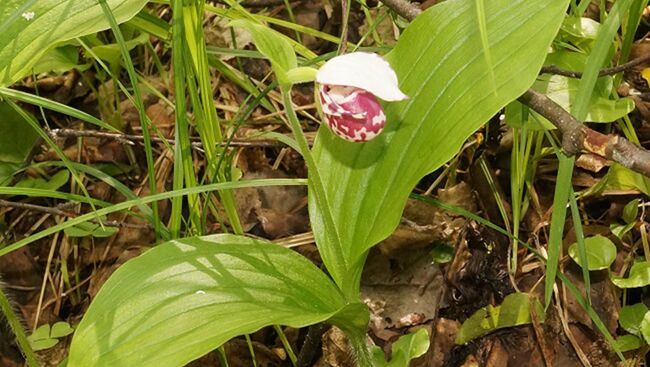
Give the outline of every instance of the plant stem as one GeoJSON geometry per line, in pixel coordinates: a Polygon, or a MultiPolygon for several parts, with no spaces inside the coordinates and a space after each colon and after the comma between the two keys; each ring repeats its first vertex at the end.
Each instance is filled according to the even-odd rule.
{"type": "MultiPolygon", "coordinates": [[[[343,249],[342,248],[338,234],[327,200],[325,189],[314,159],[309,148],[309,145],[293,107],[291,96],[291,85],[282,85],[281,87],[283,102],[288,120],[297,142],[300,153],[305,161],[309,174],[309,190],[313,192],[313,196],[316,201],[318,208],[323,211],[323,219],[326,223],[326,228],[330,229],[333,233],[329,232],[325,233],[336,246],[333,250],[338,252],[335,258],[344,259],[343,254],[339,252],[343,249]]],[[[325,264],[331,266],[328,270],[334,279],[339,288],[343,290],[345,296],[348,300],[355,301],[358,299],[358,285],[346,285],[345,280],[349,277],[350,267],[345,264],[333,263],[335,264],[325,264]]]]}
{"type": "Polygon", "coordinates": [[[293,366],[295,367],[297,363],[297,358],[287,338],[282,329],[279,325],[273,325],[273,326],[285,349],[293,366]]]}
{"type": "Polygon", "coordinates": [[[40,367],[40,363],[27,338],[23,325],[11,306],[11,304],[1,285],[0,288],[0,311],[5,317],[15,336],[16,340],[26,359],[28,366],[33,367],[40,367]]]}

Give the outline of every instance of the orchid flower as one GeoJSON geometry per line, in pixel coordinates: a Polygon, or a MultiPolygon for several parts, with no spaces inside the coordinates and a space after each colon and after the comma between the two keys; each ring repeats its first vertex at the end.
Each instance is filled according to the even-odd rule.
{"type": "Polygon", "coordinates": [[[319,93],[322,110],[329,128],[337,135],[346,140],[356,142],[363,142],[371,140],[380,134],[386,124],[386,117],[377,97],[385,101],[399,101],[409,98],[399,90],[397,77],[390,64],[377,54],[364,52],[355,52],[332,58],[319,69],[316,74],[316,81],[319,85],[319,93]]]}

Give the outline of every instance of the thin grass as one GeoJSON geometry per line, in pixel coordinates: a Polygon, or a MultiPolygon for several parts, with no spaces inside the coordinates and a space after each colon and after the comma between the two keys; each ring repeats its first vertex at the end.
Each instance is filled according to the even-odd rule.
{"type": "MultiPolygon", "coordinates": [[[[536,168],[536,162],[531,156],[533,147],[537,148],[535,152],[537,155],[541,146],[541,140],[543,135],[538,132],[528,130],[528,126],[525,124],[520,128],[513,128],[513,147],[511,153],[511,180],[510,184],[511,190],[512,212],[512,234],[518,237],[520,229],[521,221],[527,211],[528,205],[528,192],[527,188],[531,186],[536,168]]],[[[512,251],[509,269],[512,276],[516,273],[518,266],[518,241],[512,241],[512,251]]],[[[526,120],[527,110],[523,105],[524,110],[522,114],[522,120],[526,120]]]]}
{"type": "Polygon", "coordinates": [[[578,255],[582,272],[584,285],[588,303],[591,304],[591,286],[587,254],[586,249],[582,224],[575,194],[572,189],[570,196],[570,205],[573,222],[573,224],[578,250],[578,255]]]}
{"type": "Polygon", "coordinates": [[[546,265],[545,286],[545,306],[547,309],[550,304],[555,283],[556,276],[558,272],[559,261],[562,255],[562,245],[567,208],[567,204],[571,193],[572,177],[575,158],[560,154],[558,157],[559,164],[552,208],[552,213],[549,237],[548,242],[548,257],[546,265]]]}
{"type": "MultiPolygon", "coordinates": [[[[81,163],[71,162],[71,165],[78,171],[88,175],[92,176],[110,186],[129,200],[136,200],[140,198],[128,187],[118,180],[98,169],[81,163]]],[[[73,194],[62,193],[57,191],[50,191],[51,197],[69,200],[80,201],[77,195],[69,196],[73,194]]],[[[154,219],[152,209],[145,205],[143,206],[138,206],[139,211],[153,224],[154,219]]],[[[47,162],[42,162],[34,164],[30,167],[37,168],[50,166],[57,167],[64,166],[63,162],[57,161],[51,161],[47,162]]],[[[23,189],[23,195],[32,196],[38,196],[38,193],[34,191],[36,189],[23,189]]],[[[160,235],[166,240],[170,239],[169,231],[161,224],[163,231],[160,235]]],[[[16,188],[3,188],[0,190],[10,190],[16,188]]]]}
{"type": "MultiPolygon", "coordinates": [[[[153,195],[157,192],[155,172],[154,168],[153,151],[149,129],[152,124],[146,114],[145,108],[138,83],[138,78],[125,41],[119,26],[110,8],[105,0],[98,0],[106,18],[108,20],[119,48],[131,83],[133,88],[133,93],[135,100],[135,106],[138,111],[140,121],[143,135],[149,185],[149,190],[153,195]]],[[[159,239],[161,231],[158,208],[155,204],[152,209],[154,221],[153,222],[156,238],[159,239]]]]}
{"type": "MultiPolygon", "coordinates": [[[[584,120],[587,116],[589,104],[598,76],[599,71],[611,55],[612,42],[621,24],[622,16],[629,8],[633,0],[619,0],[613,6],[610,13],[601,26],[593,49],[588,57],[573,106],[572,111],[577,120],[584,120]]],[[[549,238],[547,270],[545,282],[545,306],[549,307],[562,248],[561,244],[566,216],[566,208],[569,196],[572,192],[572,175],[575,159],[558,154],[559,166],[556,184],[549,238]]]]}
{"type": "MultiPolygon", "coordinates": [[[[206,153],[207,169],[207,177],[217,177],[216,182],[223,182],[227,180],[223,171],[216,169],[216,161],[225,153],[225,149],[221,149],[220,145],[223,141],[223,134],[221,130],[221,123],[215,108],[212,95],[211,75],[209,69],[209,61],[202,26],[203,6],[198,7],[194,6],[184,6],[185,33],[186,45],[190,52],[186,53],[187,79],[187,84],[194,88],[194,79],[199,87],[194,93],[190,93],[193,108],[197,117],[195,123],[206,153]]],[[[243,229],[235,205],[233,193],[229,191],[221,191],[220,197],[230,224],[235,234],[243,234],[243,229]]],[[[201,219],[200,213],[193,213],[201,207],[190,205],[191,215],[201,219]]]]}
{"type": "Polygon", "coordinates": [[[574,16],[578,17],[582,17],[592,0],[581,0],[579,6],[578,4],[575,8],[574,16]]]}
{"type": "Polygon", "coordinates": [[[612,40],[614,40],[622,21],[623,17],[628,11],[634,0],[620,0],[615,2],[609,14],[605,20],[601,25],[594,46],[587,59],[582,78],[581,78],[572,110],[573,116],[582,121],[587,117],[589,104],[598,76],[600,70],[610,58],[613,45],[612,40]]]}
{"type": "Polygon", "coordinates": [[[45,142],[56,154],[70,172],[73,178],[74,182],[78,184],[84,195],[87,199],[93,210],[95,209],[90,196],[83,182],[81,177],[65,154],[43,129],[41,127],[34,117],[27,113],[15,103],[11,99],[5,100],[38,134],[45,142]]]}
{"type": "Polygon", "coordinates": [[[0,87],[0,96],[29,104],[64,114],[102,128],[115,132],[120,132],[119,130],[89,114],[74,108],[55,101],[50,100],[36,95],[4,87],[0,87]]]}

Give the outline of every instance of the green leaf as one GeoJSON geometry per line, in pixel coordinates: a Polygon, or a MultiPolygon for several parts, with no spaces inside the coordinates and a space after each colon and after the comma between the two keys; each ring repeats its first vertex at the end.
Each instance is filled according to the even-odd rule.
{"type": "Polygon", "coordinates": [[[636,222],[636,219],[638,215],[639,207],[641,200],[637,198],[631,201],[627,204],[625,206],[623,210],[623,219],[625,223],[632,224],[636,222]]]}
{"type": "MultiPolygon", "coordinates": [[[[588,267],[590,271],[607,269],[614,261],[616,257],[616,247],[613,242],[606,237],[598,235],[589,238],[585,238],[585,248],[587,257],[588,267]]],[[[575,243],[570,246],[568,251],[570,256],[578,265],[582,266],[578,253],[578,243],[575,243]]]]}
{"type": "Polygon", "coordinates": [[[441,243],[435,245],[431,251],[431,255],[434,262],[441,264],[447,263],[453,260],[454,252],[454,247],[441,243]]]}
{"type": "Polygon", "coordinates": [[[3,116],[0,120],[0,162],[11,163],[22,163],[31,150],[38,138],[38,134],[32,129],[24,118],[13,109],[10,105],[5,102],[0,101],[0,116],[3,116]]]}
{"type": "Polygon", "coordinates": [[[278,77],[282,82],[286,72],[297,67],[297,60],[294,49],[289,42],[276,31],[267,26],[261,25],[245,19],[239,19],[231,22],[229,26],[240,27],[245,29],[250,32],[254,40],[257,49],[270,60],[278,77]]]}
{"type": "Polygon", "coordinates": [[[73,45],[63,45],[48,51],[34,66],[32,72],[35,74],[46,72],[62,73],[74,69],[81,71],[87,70],[91,65],[90,63],[84,64],[79,64],[79,56],[77,47],[73,45]]]}
{"type": "Polygon", "coordinates": [[[584,68],[584,72],[581,78],[571,112],[579,121],[585,121],[588,113],[589,105],[594,89],[597,84],[599,71],[611,58],[615,44],[614,39],[626,13],[632,4],[632,0],[620,0],[615,2],[606,18],[600,27],[592,50],[589,54],[584,68]]]}
{"type": "Polygon", "coordinates": [[[0,186],[5,186],[9,184],[13,175],[20,169],[20,164],[14,163],[9,163],[0,161],[0,186]]]}
{"type": "Polygon", "coordinates": [[[287,79],[293,84],[312,82],[315,80],[317,70],[313,68],[309,67],[299,67],[292,69],[287,72],[287,79]]]}
{"type": "Polygon", "coordinates": [[[537,316],[543,323],[545,314],[541,304],[537,299],[531,297],[525,293],[514,293],[507,296],[501,305],[496,307],[489,305],[478,310],[468,319],[462,325],[456,339],[456,344],[462,344],[501,328],[516,326],[531,323],[530,310],[531,303],[534,304],[537,316]]]}
{"type": "Polygon", "coordinates": [[[637,190],[645,194],[650,196],[650,179],[619,164],[612,164],[603,180],[604,180],[604,185],[606,190],[637,190]]]}
{"type": "Polygon", "coordinates": [[[392,352],[390,361],[386,362],[382,348],[376,346],[372,347],[372,355],[375,367],[407,367],[410,365],[410,361],[423,355],[429,349],[429,335],[425,329],[420,329],[415,332],[401,336],[397,341],[392,344],[391,348],[392,352]]]}
{"type": "MultiPolygon", "coordinates": [[[[12,21],[4,29],[0,38],[0,86],[8,86],[30,73],[31,69],[45,53],[60,42],[109,28],[109,24],[96,0],[39,0],[23,12],[20,17],[13,17],[12,21]]],[[[148,0],[106,0],[119,22],[127,21],[143,8],[148,0]]],[[[7,19],[25,0],[2,0],[0,4],[0,19],[7,19]]]]}
{"type": "MultiPolygon", "coordinates": [[[[615,100],[610,99],[613,88],[613,77],[609,76],[597,78],[587,104],[587,114],[584,120],[594,122],[612,122],[626,115],[636,108],[631,98],[623,98],[615,100]]],[[[562,76],[545,74],[539,77],[534,85],[535,89],[547,95],[569,112],[574,112],[580,79],[570,78],[562,76]]],[[[559,51],[548,55],[545,62],[547,64],[570,70],[583,71],[588,60],[587,56],[581,53],[564,51],[559,51]]]]}
{"type": "MultiPolygon", "coordinates": [[[[612,122],[626,115],[635,109],[634,101],[629,98],[621,98],[616,100],[612,100],[608,98],[613,87],[613,77],[603,77],[598,79],[596,86],[589,102],[588,112],[585,120],[592,122],[612,122]]],[[[551,99],[570,112],[572,111],[580,81],[578,79],[557,75],[545,75],[539,77],[533,88],[545,94],[551,99]]],[[[544,118],[538,115],[537,118],[546,121],[544,118]]]]}
{"type": "Polygon", "coordinates": [[[113,235],[118,232],[119,228],[115,227],[110,227],[102,226],[97,223],[84,222],[74,226],[64,229],[65,234],[70,237],[85,237],[90,236],[99,238],[108,237],[113,235]]]}
{"type": "Polygon", "coordinates": [[[619,316],[619,322],[622,328],[632,334],[636,335],[640,335],[640,330],[642,321],[645,315],[648,311],[648,307],[642,303],[638,303],[633,305],[628,305],[621,308],[619,316]]]}
{"type": "Polygon", "coordinates": [[[35,178],[29,177],[22,180],[16,183],[15,187],[26,188],[41,189],[55,191],[59,189],[69,181],[70,172],[66,170],[62,170],[57,172],[53,175],[47,179],[41,178],[35,178]]]}
{"type": "Polygon", "coordinates": [[[28,338],[31,341],[46,339],[50,337],[50,332],[51,328],[49,324],[44,324],[37,328],[28,338]]]}
{"type": "Polygon", "coordinates": [[[376,359],[377,366],[398,367],[408,367],[413,359],[417,358],[425,354],[429,348],[430,342],[428,332],[424,329],[419,329],[416,332],[401,336],[392,346],[392,357],[390,362],[386,363],[382,352],[381,359],[376,359]]]}
{"type": "Polygon", "coordinates": [[[449,0],[433,6],[418,16],[404,32],[395,48],[387,57],[398,77],[401,90],[411,97],[408,101],[386,105],[387,124],[382,135],[367,143],[351,143],[336,137],[325,127],[320,127],[313,151],[326,191],[326,197],[317,199],[310,189],[310,217],[321,255],[335,281],[343,288],[352,288],[349,293],[354,294],[360,278],[359,268],[369,248],[385,238],[396,228],[409,194],[421,178],[439,167],[454,156],[468,137],[503,107],[523,93],[534,81],[549,47],[561,23],[568,0],[537,1],[517,0],[493,0],[485,2],[484,10],[493,70],[489,70],[482,52],[480,31],[476,19],[473,0],[449,0]],[[331,212],[335,229],[326,224],[323,213],[331,212]],[[490,73],[494,74],[497,93],[493,91],[490,73]],[[317,202],[326,203],[330,208],[318,207],[317,202]]]}
{"type": "Polygon", "coordinates": [[[63,321],[60,321],[55,323],[55,324],[51,326],[50,337],[55,338],[61,338],[71,334],[75,331],[74,330],[68,323],[63,321]]]}
{"type": "Polygon", "coordinates": [[[58,339],[50,337],[51,332],[51,328],[49,324],[44,324],[36,329],[32,335],[27,338],[34,351],[44,350],[52,347],[58,343],[58,339]]]}
{"type": "Polygon", "coordinates": [[[154,367],[181,366],[209,352],[235,336],[253,332],[265,326],[277,324],[301,327],[330,319],[344,328],[363,326],[364,333],[368,318],[367,308],[360,303],[346,304],[341,293],[323,272],[299,254],[280,246],[236,235],[215,235],[171,241],[157,246],[140,256],[122,265],[104,285],[92,303],[76,331],[72,342],[68,367],[101,366],[123,366],[154,367]]]}
{"type": "Polygon", "coordinates": [[[650,344],[650,310],[648,313],[647,311],[641,323],[641,333],[643,336],[647,344],[650,344]]]}
{"type": "Polygon", "coordinates": [[[573,36],[571,41],[584,42],[584,39],[595,40],[597,37],[598,31],[600,27],[600,23],[590,18],[582,17],[567,17],[564,21],[561,28],[562,32],[566,32],[568,35],[573,36]]]}
{"type": "Polygon", "coordinates": [[[628,277],[626,278],[616,276],[612,276],[611,279],[614,284],[620,288],[631,288],[642,287],[650,285],[650,262],[644,261],[640,262],[637,262],[633,264],[628,277]]]}
{"type": "Polygon", "coordinates": [[[616,345],[619,350],[624,353],[630,351],[635,350],[643,346],[644,342],[638,337],[634,335],[627,334],[619,337],[616,341],[616,345]]]}
{"type": "Polygon", "coordinates": [[[57,339],[48,338],[44,339],[41,339],[33,341],[30,343],[34,351],[46,350],[47,349],[54,347],[60,341],[57,339]]]}
{"type": "Polygon", "coordinates": [[[610,225],[610,230],[617,238],[622,239],[625,234],[629,232],[632,228],[634,228],[635,223],[630,223],[623,225],[617,223],[613,223],[611,224],[610,225]]]}
{"type": "MultiPolygon", "coordinates": [[[[611,99],[614,77],[606,76],[598,78],[588,102],[586,121],[595,122],[612,122],[625,116],[635,108],[633,100],[629,98],[611,99]]],[[[564,77],[565,76],[544,74],[539,76],[537,80],[533,85],[534,89],[546,95],[569,112],[573,112],[580,81],[579,79],[564,77]]],[[[581,53],[564,51],[558,51],[548,55],[545,62],[546,65],[552,65],[569,70],[582,71],[587,61],[587,56],[581,53]]],[[[536,130],[545,129],[555,129],[555,126],[542,116],[533,111],[529,111],[527,119],[521,117],[521,108],[513,109],[513,114],[508,123],[516,127],[521,127],[522,122],[527,123],[529,127],[536,130]]],[[[521,106],[520,102],[514,102],[513,105],[521,106]]]]}
{"type": "MultiPolygon", "coordinates": [[[[111,65],[115,65],[120,63],[122,59],[122,55],[121,53],[119,44],[115,43],[111,44],[108,44],[96,46],[91,49],[94,54],[99,58],[107,62],[111,65]]],[[[145,33],[141,33],[138,37],[125,42],[125,46],[129,51],[140,45],[146,44],[149,40],[149,35],[145,33]]]]}

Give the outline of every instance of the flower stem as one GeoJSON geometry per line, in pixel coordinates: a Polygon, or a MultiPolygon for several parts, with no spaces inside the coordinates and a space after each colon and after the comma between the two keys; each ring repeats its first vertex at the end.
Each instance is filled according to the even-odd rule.
{"type": "MultiPolygon", "coordinates": [[[[314,159],[309,148],[309,145],[303,132],[292,104],[291,95],[291,85],[283,85],[281,88],[286,114],[295,137],[302,156],[306,163],[309,174],[310,189],[314,190],[314,197],[317,202],[318,207],[323,211],[324,220],[328,222],[327,227],[335,231],[334,221],[326,201],[325,189],[314,159]]],[[[349,336],[350,343],[356,355],[359,367],[373,367],[372,360],[366,339],[365,330],[360,332],[357,330],[349,330],[345,333],[349,336]]],[[[344,295],[350,300],[355,300],[359,298],[357,286],[350,289],[357,289],[349,294],[344,291],[344,295]]],[[[337,245],[341,244],[337,233],[325,233],[329,236],[335,236],[335,240],[338,241],[337,245]]],[[[328,269],[332,274],[334,269],[328,269]]],[[[348,269],[336,269],[341,270],[348,271],[348,269]]],[[[338,284],[339,288],[343,285],[338,284]]],[[[339,272],[338,275],[344,275],[339,272]]]]}
{"type": "MultiPolygon", "coordinates": [[[[291,84],[286,84],[281,86],[282,95],[286,113],[291,128],[296,139],[300,153],[305,161],[309,174],[309,190],[313,190],[313,196],[318,207],[323,212],[323,219],[326,223],[326,227],[328,231],[325,235],[329,237],[330,242],[335,245],[334,251],[338,253],[335,257],[339,260],[343,260],[344,256],[341,252],[342,248],[340,238],[336,229],[333,217],[328,204],[325,188],[314,159],[312,155],[306,138],[303,132],[292,103],[291,94],[291,84]]],[[[346,264],[339,262],[325,265],[333,267],[328,269],[338,286],[343,289],[346,284],[343,284],[349,270],[346,264]]],[[[352,301],[358,300],[358,292],[355,294],[345,294],[346,298],[352,301]]]]}

